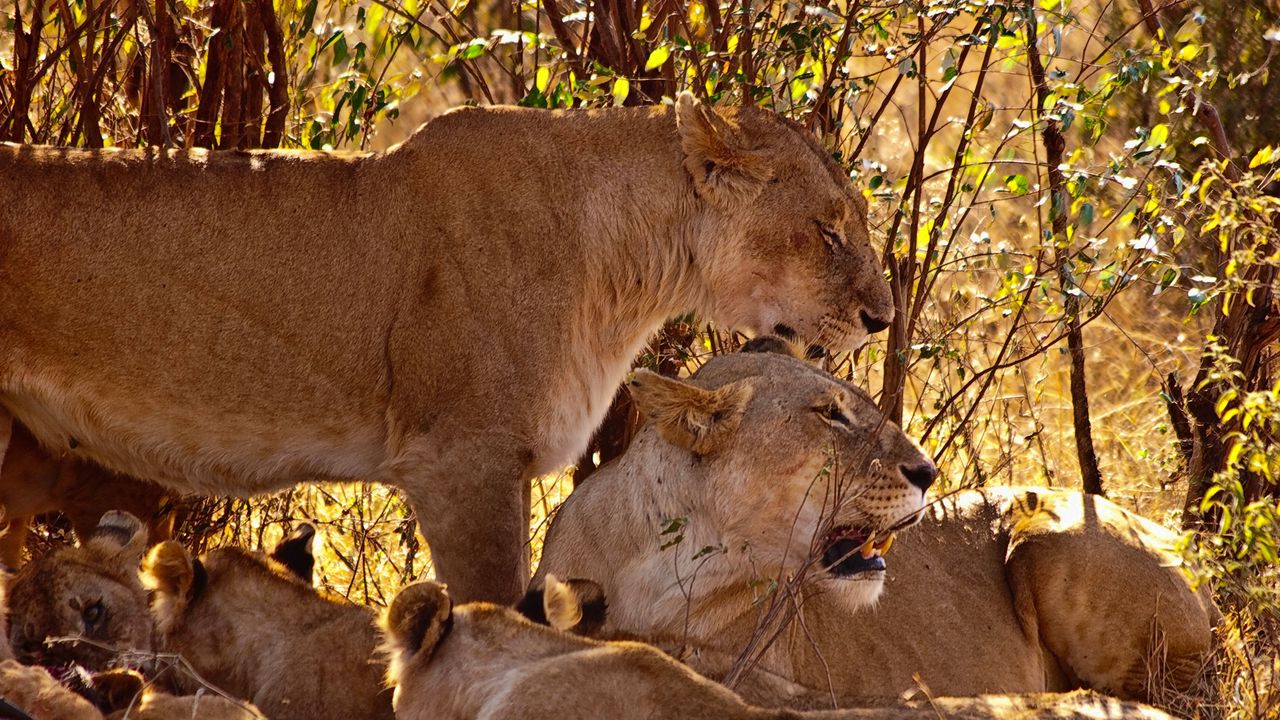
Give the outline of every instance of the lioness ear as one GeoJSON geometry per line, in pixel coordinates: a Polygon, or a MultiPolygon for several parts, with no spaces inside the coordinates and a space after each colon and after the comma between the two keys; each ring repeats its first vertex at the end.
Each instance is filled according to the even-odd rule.
{"type": "Polygon", "coordinates": [[[686,91],[676,97],[675,108],[676,124],[685,158],[685,166],[692,178],[697,192],[720,205],[753,202],[772,175],[772,170],[759,152],[746,148],[740,133],[712,110],[686,91]]]}
{"type": "Polygon", "coordinates": [[[424,652],[429,656],[448,633],[452,625],[452,601],[444,585],[428,581],[424,581],[407,586],[395,597],[384,618],[384,628],[391,643],[401,652],[412,655],[424,652]]]}
{"type": "Polygon", "coordinates": [[[637,406],[654,423],[661,438],[699,455],[708,455],[721,448],[736,431],[754,388],[745,381],[734,382],[713,390],[705,390],[675,379],[665,377],[646,370],[636,370],[628,380],[627,385],[637,406]]]}
{"type": "Polygon", "coordinates": [[[147,530],[139,519],[129,513],[118,511],[107,511],[101,518],[98,524],[84,541],[83,547],[104,560],[123,563],[130,572],[136,569],[147,549],[147,530]]]}
{"type": "Polygon", "coordinates": [[[313,574],[315,561],[312,549],[312,542],[316,532],[315,527],[308,523],[303,523],[277,545],[271,554],[271,558],[282,564],[290,573],[301,579],[309,585],[313,583],[313,574]]]}

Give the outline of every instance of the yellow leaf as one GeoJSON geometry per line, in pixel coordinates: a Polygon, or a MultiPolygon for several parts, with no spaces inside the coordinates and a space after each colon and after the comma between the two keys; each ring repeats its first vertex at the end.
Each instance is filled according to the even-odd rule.
{"type": "Polygon", "coordinates": [[[612,95],[615,106],[622,106],[629,94],[629,81],[624,77],[617,77],[614,82],[612,90],[612,95]]]}
{"type": "Polygon", "coordinates": [[[1148,144],[1153,147],[1160,147],[1166,145],[1169,135],[1169,129],[1167,125],[1163,124],[1158,124],[1151,129],[1148,140],[1148,144]]]}
{"type": "Polygon", "coordinates": [[[666,62],[670,55],[670,47],[665,45],[660,45],[651,52],[645,64],[645,70],[652,70],[661,66],[666,62]]]}
{"type": "Polygon", "coordinates": [[[538,68],[536,74],[535,85],[539,92],[546,94],[549,83],[549,67],[543,66],[538,68]]]}
{"type": "Polygon", "coordinates": [[[1274,151],[1272,146],[1268,145],[1258,150],[1250,161],[1249,166],[1250,170],[1260,165],[1268,163],[1272,160],[1274,151]]]}
{"type": "Polygon", "coordinates": [[[1199,53],[1200,49],[1198,45],[1194,44],[1186,44],[1178,52],[1176,57],[1177,61],[1186,62],[1193,60],[1199,53]]]}

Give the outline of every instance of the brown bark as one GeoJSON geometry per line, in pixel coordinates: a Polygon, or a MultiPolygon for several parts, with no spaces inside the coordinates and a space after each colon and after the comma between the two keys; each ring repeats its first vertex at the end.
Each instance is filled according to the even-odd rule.
{"type": "Polygon", "coordinates": [[[226,35],[226,50],[224,70],[225,76],[221,118],[221,132],[217,147],[225,149],[243,149],[243,119],[242,110],[245,82],[245,36],[243,3],[239,0],[234,0],[230,4],[230,16],[227,24],[229,31],[226,35]]]}
{"type": "Polygon", "coordinates": [[[232,31],[230,24],[234,6],[240,0],[215,0],[213,7],[212,23],[215,33],[209,44],[204,84],[200,89],[194,129],[191,141],[191,146],[209,148],[214,146],[217,121],[220,114],[224,85],[225,66],[230,40],[228,36],[232,31]]]}
{"type": "Polygon", "coordinates": [[[21,9],[15,2],[14,15],[14,56],[16,61],[13,106],[7,118],[7,126],[0,126],[3,131],[3,139],[14,142],[22,142],[29,124],[29,114],[32,88],[34,84],[34,73],[39,57],[40,38],[44,23],[44,0],[34,0],[30,30],[24,33],[21,9]]]}
{"type": "Polygon", "coordinates": [[[144,95],[142,115],[148,143],[167,147],[172,143],[168,126],[167,69],[170,62],[174,41],[174,33],[165,0],[155,0],[154,14],[149,14],[147,19],[150,26],[152,39],[147,85],[144,95]]]}
{"type": "Polygon", "coordinates": [[[269,81],[269,91],[270,109],[262,136],[261,147],[272,148],[279,147],[284,135],[284,129],[289,109],[288,88],[287,84],[288,72],[284,56],[282,31],[271,0],[256,0],[261,22],[266,35],[267,45],[267,55],[273,74],[269,81]]]}
{"type": "Polygon", "coordinates": [[[265,92],[267,85],[265,35],[258,3],[254,0],[246,0],[243,10],[244,24],[244,88],[241,115],[241,140],[239,147],[246,149],[261,147],[263,127],[263,112],[265,92]]]}
{"type": "Polygon", "coordinates": [[[1036,94],[1035,112],[1042,125],[1041,134],[1046,153],[1050,199],[1051,226],[1060,286],[1064,299],[1064,313],[1067,326],[1067,342],[1070,361],[1070,388],[1075,439],[1083,491],[1092,494],[1103,494],[1102,479],[1093,442],[1086,379],[1086,365],[1082,329],[1080,321],[1080,298],[1071,273],[1071,255],[1067,237],[1070,201],[1065,178],[1060,168],[1065,154],[1065,140],[1056,119],[1043,117],[1045,100],[1050,95],[1045,70],[1038,51],[1034,1],[1024,0],[1029,65],[1036,94]]]}

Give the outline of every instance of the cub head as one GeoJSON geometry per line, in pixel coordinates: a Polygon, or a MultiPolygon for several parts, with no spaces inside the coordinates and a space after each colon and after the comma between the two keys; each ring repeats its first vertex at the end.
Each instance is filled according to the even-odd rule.
{"type": "Polygon", "coordinates": [[[23,663],[60,666],[77,663],[91,670],[104,670],[112,664],[121,650],[152,650],[152,625],[145,590],[138,579],[138,569],[147,545],[147,531],[141,522],[130,514],[112,511],[103,516],[98,526],[76,547],[60,548],[25,565],[14,579],[9,594],[9,638],[16,654],[23,663]]]}
{"type": "Polygon", "coordinates": [[[846,599],[855,609],[876,600],[883,585],[886,553],[897,531],[918,522],[926,490],[936,478],[936,467],[915,443],[884,416],[867,393],[794,357],[766,351],[714,357],[688,382],[638,370],[627,383],[647,422],[625,457],[635,470],[664,480],[650,486],[664,515],[688,518],[691,547],[720,546],[728,559],[742,558],[763,577],[801,575],[846,599]]]}
{"type": "MultiPolygon", "coordinates": [[[[305,523],[278,543],[268,556],[232,547],[215,549],[203,558],[198,558],[180,543],[173,541],[160,542],[148,552],[141,568],[141,582],[152,594],[151,607],[158,639],[170,639],[189,619],[196,601],[217,592],[230,596],[240,593],[259,593],[282,597],[285,592],[307,596],[314,595],[312,542],[316,528],[305,523]]],[[[219,614],[220,602],[212,601],[201,604],[203,622],[219,614]]]]}
{"type": "Polygon", "coordinates": [[[847,174],[807,130],[775,113],[752,107],[710,108],[684,92],[675,101],[675,118],[686,170],[706,208],[704,231],[711,234],[706,257],[698,259],[706,274],[712,299],[709,311],[715,321],[761,334],[768,333],[796,336],[834,351],[855,349],[872,333],[885,329],[895,314],[892,299],[878,256],[870,244],[866,203],[852,185],[847,174]]]}
{"type": "Polygon", "coordinates": [[[585,579],[570,579],[562,581],[552,574],[547,574],[540,588],[531,588],[515,607],[516,611],[530,621],[559,630],[589,637],[596,636],[604,625],[607,615],[607,603],[603,589],[598,583],[585,579]]]}
{"type": "MultiPolygon", "coordinates": [[[[383,648],[390,659],[386,684],[395,687],[394,704],[396,717],[402,720],[425,720],[442,717],[478,717],[486,705],[491,707],[496,687],[514,698],[511,707],[529,711],[539,700],[520,693],[521,679],[538,660],[598,647],[599,643],[533,623],[511,608],[480,602],[454,605],[445,586],[428,580],[404,587],[385,611],[381,623],[385,640],[383,648]]],[[[548,581],[549,592],[532,594],[521,604],[536,603],[549,622],[573,628],[596,611],[590,607],[593,598],[602,598],[601,592],[592,593],[587,583],[560,584],[548,581]],[[587,596],[585,606],[579,592],[587,596]]],[[[547,691],[559,711],[550,716],[537,711],[527,714],[509,710],[502,717],[559,717],[563,712],[563,690],[547,691]]]]}

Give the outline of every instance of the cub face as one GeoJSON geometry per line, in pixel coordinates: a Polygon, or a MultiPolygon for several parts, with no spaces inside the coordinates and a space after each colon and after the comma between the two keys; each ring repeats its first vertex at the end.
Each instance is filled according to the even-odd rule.
{"type": "Polygon", "coordinates": [[[137,517],[114,511],[106,513],[97,526],[79,546],[58,549],[25,565],[10,586],[9,639],[18,658],[24,663],[52,666],[77,663],[92,671],[107,670],[121,650],[152,650],[152,624],[145,590],[138,579],[138,568],[146,549],[147,531],[137,517]],[[86,642],[65,639],[83,638],[86,642]]]}

